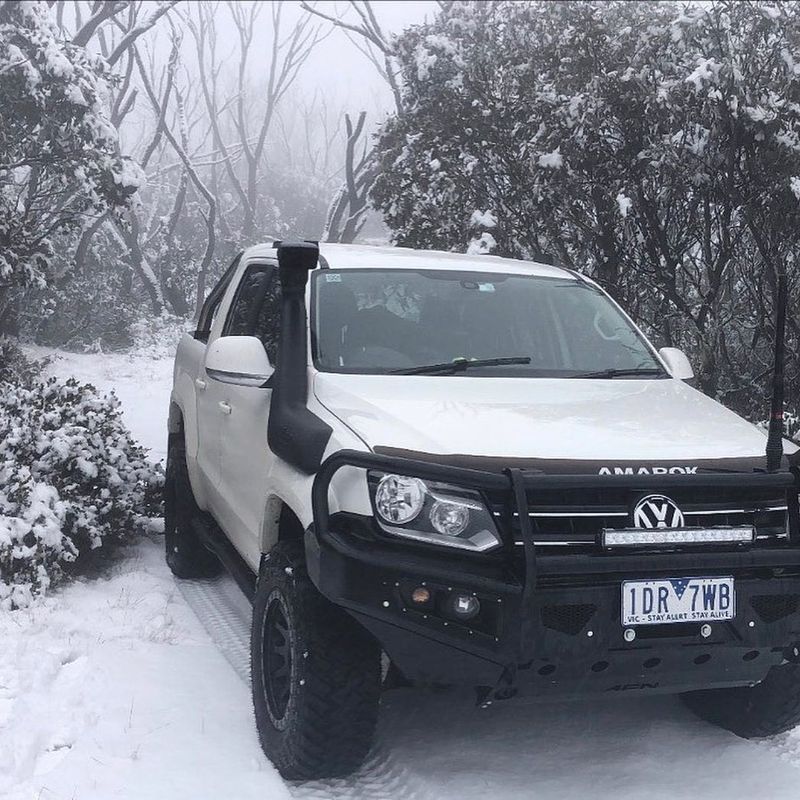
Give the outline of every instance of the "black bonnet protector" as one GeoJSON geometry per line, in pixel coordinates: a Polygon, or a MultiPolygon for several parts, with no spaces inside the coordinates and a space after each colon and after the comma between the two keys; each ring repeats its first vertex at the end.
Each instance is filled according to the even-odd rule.
{"type": "MultiPolygon", "coordinates": [[[[535,659],[543,644],[538,604],[575,603],[576,592],[595,594],[589,602],[613,610],[622,576],[640,573],[683,574],[726,571],[754,581],[753,574],[771,570],[796,576],[800,561],[800,517],[797,470],[767,473],[763,457],[747,463],[713,462],[623,464],[565,461],[557,473],[551,461],[447,456],[380,448],[380,452],[367,453],[345,450],[334,453],[324,461],[315,477],[312,494],[314,523],[306,538],[309,572],[321,592],[377,627],[385,623],[384,631],[407,630],[502,666],[505,683],[513,684],[518,667],[535,659]],[[644,491],[695,492],[701,497],[753,492],[785,498],[790,510],[789,540],[780,544],[731,549],[682,549],[660,553],[550,552],[536,543],[539,520],[530,512],[542,494],[590,494],[607,503],[621,491],[627,493],[644,491]],[[414,476],[428,481],[443,482],[480,491],[493,503],[497,497],[507,522],[516,518],[517,531],[508,523],[498,531],[503,541],[494,565],[478,560],[457,562],[423,550],[403,550],[373,542],[368,545],[346,533],[332,517],[327,494],[335,473],[345,466],[414,476]],[[484,642],[477,633],[461,636],[455,625],[440,628],[432,615],[414,617],[398,598],[396,607],[387,599],[386,586],[417,585],[422,579],[430,585],[464,588],[486,598],[501,598],[504,620],[497,634],[484,642]],[[697,468],[697,472],[669,472],[669,466],[697,468]],[[660,466],[668,472],[638,472],[639,467],[650,469],[660,466]],[[622,468],[622,472],[599,472],[603,466],[622,468]]],[[[606,626],[611,635],[616,635],[619,625],[606,626]]]]}
{"type": "Polygon", "coordinates": [[[309,242],[287,243],[279,243],[277,250],[282,299],[280,337],[268,425],[268,440],[271,450],[283,460],[309,475],[318,470],[332,430],[328,425],[307,408],[308,387],[307,366],[308,339],[305,294],[309,271],[316,267],[319,257],[318,245],[309,242]]]}
{"type": "MultiPolygon", "coordinates": [[[[523,458],[467,455],[463,454],[434,454],[397,448],[376,446],[375,453],[392,457],[417,460],[470,469],[502,473],[510,467],[541,474],[564,475],[697,475],[713,473],[747,474],[766,472],[766,465],[764,456],[739,458],[647,460],[622,460],[610,458],[602,460],[523,458]]],[[[782,458],[781,471],[789,471],[792,467],[800,469],[800,452],[782,458]]]]}

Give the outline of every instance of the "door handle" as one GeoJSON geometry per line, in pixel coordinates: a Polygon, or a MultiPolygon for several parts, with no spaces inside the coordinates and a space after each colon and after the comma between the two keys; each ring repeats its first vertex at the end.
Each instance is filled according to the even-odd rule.
{"type": "Polygon", "coordinates": [[[206,381],[199,378],[198,377],[195,381],[196,387],[201,390],[205,390],[207,385],[206,381]]]}
{"type": "Polygon", "coordinates": [[[223,413],[230,415],[232,411],[231,404],[226,401],[219,401],[219,407],[223,413]]]}

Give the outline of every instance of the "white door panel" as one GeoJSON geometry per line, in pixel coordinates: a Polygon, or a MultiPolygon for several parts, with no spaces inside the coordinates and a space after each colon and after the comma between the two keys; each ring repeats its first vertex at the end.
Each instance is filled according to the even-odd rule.
{"type": "Polygon", "coordinates": [[[203,367],[196,384],[199,442],[197,464],[211,513],[216,516],[220,503],[219,493],[221,477],[221,457],[222,413],[218,404],[227,399],[227,386],[221,382],[208,378],[203,367]]]}
{"type": "MultiPolygon", "coordinates": [[[[214,396],[217,418],[215,425],[220,435],[218,446],[219,458],[215,516],[238,551],[250,565],[257,568],[260,558],[261,525],[269,493],[268,480],[272,456],[268,448],[267,435],[271,389],[208,381],[222,387],[219,396],[214,396]]],[[[279,319],[279,295],[276,291],[277,271],[274,264],[259,262],[245,265],[244,273],[230,306],[225,326],[220,333],[224,335],[255,335],[262,340],[274,364],[276,343],[275,321],[279,319]],[[265,276],[266,283],[258,277],[265,276]]]]}
{"type": "Polygon", "coordinates": [[[251,564],[258,564],[260,556],[260,539],[262,519],[265,508],[270,457],[267,440],[267,425],[272,389],[232,386],[228,386],[227,401],[230,409],[221,427],[221,476],[220,493],[224,501],[224,527],[242,556],[251,564]]]}

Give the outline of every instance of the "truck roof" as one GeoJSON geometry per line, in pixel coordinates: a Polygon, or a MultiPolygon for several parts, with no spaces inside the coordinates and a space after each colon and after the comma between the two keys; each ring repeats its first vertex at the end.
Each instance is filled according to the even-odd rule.
{"type": "MultiPolygon", "coordinates": [[[[365,268],[420,269],[490,272],[576,279],[575,274],[564,268],[533,262],[488,255],[467,255],[443,251],[423,250],[389,246],[371,246],[356,244],[319,243],[320,253],[331,269],[365,268]]],[[[275,257],[274,244],[270,242],[253,246],[246,251],[245,259],[275,257]]]]}

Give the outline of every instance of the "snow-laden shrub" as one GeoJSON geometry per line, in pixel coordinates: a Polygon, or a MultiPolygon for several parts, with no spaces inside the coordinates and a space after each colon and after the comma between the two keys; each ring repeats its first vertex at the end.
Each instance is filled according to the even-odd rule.
{"type": "Polygon", "coordinates": [[[800,409],[796,410],[791,410],[785,413],[785,428],[788,436],[796,441],[800,441],[800,409]]]}
{"type": "Polygon", "coordinates": [[[93,386],[70,379],[64,382],[51,378],[31,380],[25,385],[0,381],[0,609],[27,605],[34,595],[44,592],[86,561],[87,556],[98,548],[122,541],[152,516],[158,513],[162,471],[147,461],[145,450],[135,442],[122,420],[120,402],[114,395],[101,396],[93,386]]]}
{"type": "Polygon", "coordinates": [[[140,318],[130,326],[130,330],[135,351],[139,355],[155,359],[174,359],[178,343],[184,333],[194,329],[193,323],[189,320],[164,314],[156,319],[140,318]]]}
{"type": "Polygon", "coordinates": [[[0,384],[9,383],[28,385],[38,376],[45,362],[32,361],[27,358],[19,346],[11,339],[0,335],[0,384]]]}
{"type": "Polygon", "coordinates": [[[126,349],[133,344],[130,327],[141,311],[141,298],[126,296],[125,291],[126,274],[115,261],[102,268],[87,270],[86,274],[71,274],[60,283],[26,289],[18,313],[20,331],[22,335],[38,344],[76,352],[106,352],[126,349]]]}

